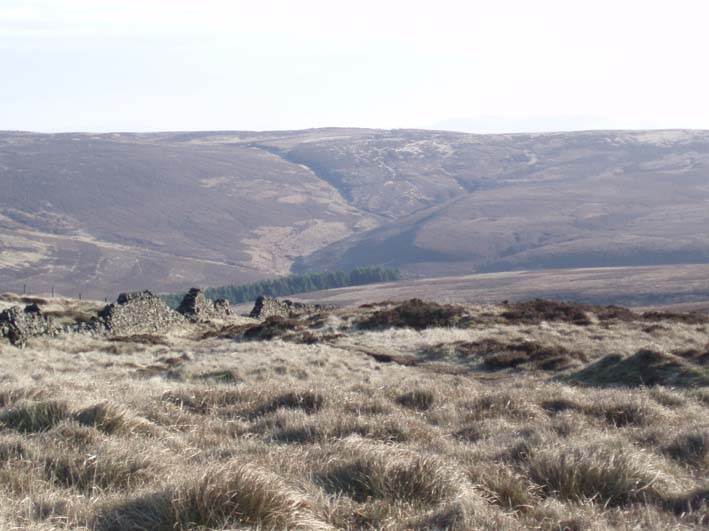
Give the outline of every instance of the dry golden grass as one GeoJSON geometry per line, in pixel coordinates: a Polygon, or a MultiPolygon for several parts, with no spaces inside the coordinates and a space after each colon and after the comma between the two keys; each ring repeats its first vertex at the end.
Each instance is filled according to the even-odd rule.
{"type": "Polygon", "coordinates": [[[695,376],[707,375],[701,360],[709,340],[707,326],[675,319],[601,318],[589,309],[584,320],[574,309],[570,317],[532,322],[526,307],[523,322],[510,322],[503,307],[471,307],[454,312],[457,328],[360,328],[356,326],[383,307],[341,311],[295,324],[273,340],[243,338],[230,322],[230,334],[206,333],[207,327],[181,329],[151,341],[117,341],[79,335],[33,339],[25,350],[0,346],[0,529],[109,531],[239,529],[525,530],[704,529],[709,525],[709,394],[701,379],[681,379],[675,371],[690,367],[695,376]],[[577,376],[612,354],[629,370],[643,348],[677,362],[678,370],[660,362],[654,385],[631,380],[629,388],[599,377],[585,386],[577,376]],[[526,355],[519,363],[503,363],[509,351],[526,355]],[[543,366],[545,359],[568,355],[570,362],[543,366]],[[300,340],[304,331],[316,339],[310,343],[300,340]]]}

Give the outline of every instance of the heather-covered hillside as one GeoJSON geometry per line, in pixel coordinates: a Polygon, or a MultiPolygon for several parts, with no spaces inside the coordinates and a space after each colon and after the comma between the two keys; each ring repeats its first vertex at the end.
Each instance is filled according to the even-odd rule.
{"type": "Polygon", "coordinates": [[[64,134],[0,133],[0,284],[7,290],[49,293],[53,285],[58,293],[113,298],[119,290],[148,288],[175,293],[196,284],[211,286],[248,282],[291,272],[348,270],[369,264],[400,268],[405,276],[424,276],[518,269],[708,263],[709,135],[702,131],[606,131],[548,134],[483,135],[417,130],[320,129],[303,131],[122,134],[64,134]]]}

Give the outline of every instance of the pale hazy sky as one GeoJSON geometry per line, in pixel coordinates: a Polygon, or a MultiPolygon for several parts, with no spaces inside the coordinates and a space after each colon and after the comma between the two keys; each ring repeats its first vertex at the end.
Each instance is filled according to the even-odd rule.
{"type": "Polygon", "coordinates": [[[0,130],[72,131],[289,129],[328,126],[447,128],[483,132],[609,128],[709,128],[709,2],[680,0],[490,0],[486,1],[314,0],[0,0],[0,130]]]}

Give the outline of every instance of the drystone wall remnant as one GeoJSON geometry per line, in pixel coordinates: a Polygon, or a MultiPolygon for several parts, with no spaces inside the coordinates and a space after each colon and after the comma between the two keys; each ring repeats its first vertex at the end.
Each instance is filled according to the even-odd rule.
{"type": "Polygon", "coordinates": [[[185,322],[184,317],[167,306],[161,298],[148,291],[125,293],[120,294],[115,304],[110,304],[100,311],[98,317],[93,324],[93,329],[98,333],[103,333],[111,335],[130,335],[165,332],[174,326],[185,322]]]}
{"type": "Polygon", "coordinates": [[[327,308],[321,305],[296,302],[285,299],[283,300],[265,296],[260,296],[255,302],[255,304],[249,316],[253,318],[264,319],[272,316],[289,317],[294,317],[310,313],[316,313],[327,308]]]}
{"type": "Polygon", "coordinates": [[[0,312],[0,341],[6,341],[17,346],[24,346],[28,338],[43,335],[55,335],[61,332],[70,333],[86,333],[100,335],[126,335],[165,333],[176,325],[188,322],[198,323],[216,319],[227,319],[231,314],[229,303],[222,299],[214,302],[206,298],[201,290],[193,287],[185,297],[177,311],[170,309],[161,298],[148,291],[120,294],[116,303],[106,305],[92,321],[76,323],[62,327],[57,326],[48,316],[43,315],[35,303],[24,308],[15,306],[0,312]]]}
{"type": "Polygon", "coordinates": [[[202,290],[198,288],[192,288],[185,296],[176,311],[192,322],[200,322],[209,321],[215,319],[225,319],[232,315],[228,301],[221,299],[214,301],[206,298],[202,290]]]}
{"type": "Polygon", "coordinates": [[[22,348],[30,337],[45,335],[53,335],[57,333],[58,329],[54,324],[50,317],[43,315],[39,307],[35,303],[22,308],[17,305],[0,312],[0,336],[14,345],[22,348]]]}

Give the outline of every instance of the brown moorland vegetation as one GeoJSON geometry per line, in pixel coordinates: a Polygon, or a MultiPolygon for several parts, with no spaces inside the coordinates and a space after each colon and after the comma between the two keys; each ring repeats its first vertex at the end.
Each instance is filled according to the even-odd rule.
{"type": "Polygon", "coordinates": [[[560,530],[705,529],[709,523],[709,325],[700,318],[663,313],[641,314],[616,308],[562,306],[536,301],[526,306],[446,306],[414,301],[335,310],[312,319],[260,322],[235,316],[222,335],[214,324],[182,325],[163,335],[114,339],[81,335],[32,338],[23,350],[0,344],[0,528],[39,531],[62,529],[92,531],[280,529],[327,530],[560,530]],[[440,320],[422,327],[428,314],[440,320]],[[518,318],[508,312],[524,309],[518,318]]]}

